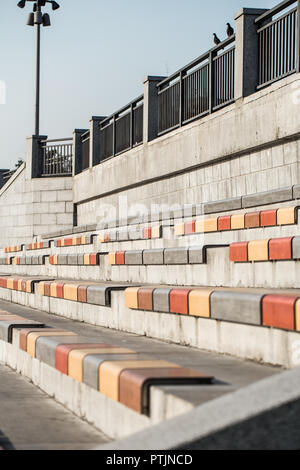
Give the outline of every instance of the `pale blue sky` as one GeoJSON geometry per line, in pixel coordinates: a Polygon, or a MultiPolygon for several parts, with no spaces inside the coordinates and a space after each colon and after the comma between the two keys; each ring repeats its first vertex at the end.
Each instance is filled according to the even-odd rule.
{"type": "MultiPolygon", "coordinates": [[[[142,79],[147,75],[169,75],[212,47],[212,33],[216,32],[224,40],[227,20],[234,26],[233,14],[242,7],[270,8],[280,2],[275,0],[117,0],[58,0],[62,8],[54,12],[47,6],[47,10],[51,15],[52,27],[42,29],[41,133],[53,138],[72,136],[73,128],[87,128],[90,115],[109,115],[143,92],[142,79]]],[[[17,0],[0,0],[0,80],[5,81],[7,89],[7,104],[0,106],[0,168],[13,168],[16,161],[25,155],[25,138],[34,132],[35,43],[35,28],[26,26],[27,15],[31,10],[31,1],[23,10],[16,7],[17,0]]]]}

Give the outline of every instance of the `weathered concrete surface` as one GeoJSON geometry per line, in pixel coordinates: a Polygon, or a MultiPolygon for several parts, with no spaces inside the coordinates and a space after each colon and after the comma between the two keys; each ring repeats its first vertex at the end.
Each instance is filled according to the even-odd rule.
{"type": "Polygon", "coordinates": [[[5,449],[26,450],[86,450],[108,441],[108,437],[87,423],[81,420],[53,399],[49,397],[26,379],[5,366],[0,365],[0,427],[3,435],[2,439],[0,431],[0,443],[5,449]]]}
{"type": "Polygon", "coordinates": [[[300,424],[299,420],[300,404],[300,393],[299,389],[300,375],[300,368],[298,368],[261,381],[222,397],[211,401],[179,417],[167,421],[126,439],[102,446],[98,449],[105,450],[148,450],[152,449],[165,450],[169,449],[202,450],[255,450],[300,450],[300,424]]]}

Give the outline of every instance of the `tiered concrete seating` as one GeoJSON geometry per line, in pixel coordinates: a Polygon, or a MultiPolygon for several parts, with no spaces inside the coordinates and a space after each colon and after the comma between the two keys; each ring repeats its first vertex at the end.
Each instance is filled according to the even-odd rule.
{"type": "Polygon", "coordinates": [[[287,237],[285,238],[281,238],[234,243],[230,245],[230,261],[237,262],[269,261],[292,260],[300,260],[300,237],[287,237]]]}

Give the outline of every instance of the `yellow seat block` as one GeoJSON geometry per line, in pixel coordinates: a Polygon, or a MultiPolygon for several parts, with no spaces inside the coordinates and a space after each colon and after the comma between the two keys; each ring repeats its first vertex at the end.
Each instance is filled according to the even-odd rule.
{"type": "Polygon", "coordinates": [[[84,265],[90,265],[90,255],[88,254],[84,254],[84,265]]]}
{"type": "Polygon", "coordinates": [[[86,244],[86,236],[82,236],[81,239],[81,244],[84,245],[86,244]]]}
{"type": "Polygon", "coordinates": [[[129,349],[123,348],[101,348],[97,347],[99,348],[88,349],[74,350],[70,351],[68,358],[68,375],[77,381],[82,382],[83,378],[83,361],[86,356],[92,354],[101,354],[105,355],[110,354],[135,354],[135,352],[129,349]]]}
{"type": "Polygon", "coordinates": [[[65,245],[65,239],[61,239],[61,247],[64,247],[65,245]]]}
{"type": "Polygon", "coordinates": [[[152,227],[151,237],[152,239],[161,238],[161,232],[162,234],[161,230],[162,230],[161,226],[156,226],[152,227]]]}
{"type": "Polygon", "coordinates": [[[269,240],[261,240],[257,241],[253,241],[249,242],[248,247],[248,260],[251,261],[268,261],[269,257],[269,250],[268,248],[269,244],[269,240]]]}
{"type": "Polygon", "coordinates": [[[196,220],[195,225],[195,232],[198,233],[203,233],[214,232],[218,230],[218,219],[216,218],[211,218],[213,219],[208,219],[196,220]]]}
{"type": "Polygon", "coordinates": [[[284,208],[278,209],[277,214],[277,225],[284,225],[295,224],[296,222],[296,220],[295,207],[291,207],[287,208],[284,208]]]}
{"type": "Polygon", "coordinates": [[[75,237],[73,237],[72,240],[72,245],[75,246],[76,246],[77,242],[77,238],[75,237]]]}
{"type": "Polygon", "coordinates": [[[104,243],[105,239],[105,237],[104,233],[101,233],[98,238],[99,243],[104,243]]]}
{"type": "Polygon", "coordinates": [[[245,228],[245,218],[244,214],[237,214],[231,216],[231,228],[232,230],[243,229],[245,228]]]}
{"type": "Polygon", "coordinates": [[[58,264],[58,255],[54,255],[53,258],[53,264],[56,265],[58,264]]]}
{"type": "Polygon", "coordinates": [[[210,294],[216,289],[194,289],[189,294],[189,315],[210,318],[210,294]]]}
{"type": "Polygon", "coordinates": [[[122,371],[126,369],[153,368],[166,368],[171,367],[177,368],[181,366],[166,361],[154,360],[143,360],[137,361],[117,361],[105,362],[100,365],[99,374],[99,391],[109,398],[118,401],[119,399],[119,377],[122,371]]]}
{"type": "Polygon", "coordinates": [[[125,306],[130,309],[138,309],[138,292],[139,288],[133,287],[131,288],[129,288],[125,289],[124,295],[125,297],[125,306]]]}
{"type": "Polygon", "coordinates": [[[21,279],[19,279],[18,282],[18,291],[22,291],[22,284],[23,280],[21,279]]]}
{"type": "Polygon", "coordinates": [[[184,234],[185,225],[184,223],[180,223],[175,225],[175,235],[178,236],[183,236],[184,234]]]}
{"type": "Polygon", "coordinates": [[[44,288],[45,286],[45,282],[41,281],[43,282],[39,282],[38,288],[39,292],[39,296],[40,295],[44,296],[44,292],[45,292],[44,288]]]}
{"type": "Polygon", "coordinates": [[[7,288],[9,289],[13,289],[13,287],[14,279],[12,278],[13,279],[8,279],[7,282],[7,288]]]}
{"type": "Polygon", "coordinates": [[[53,282],[50,285],[50,297],[57,297],[57,283],[53,282]]]}
{"type": "Polygon", "coordinates": [[[31,293],[32,292],[31,288],[32,286],[32,282],[31,280],[27,280],[26,283],[26,291],[27,293],[31,293]]]}
{"type": "Polygon", "coordinates": [[[296,302],[295,307],[295,318],[296,322],[295,327],[296,331],[300,332],[300,300],[299,298],[296,302]]]}
{"type": "Polygon", "coordinates": [[[64,299],[68,300],[77,301],[78,299],[78,285],[76,284],[65,284],[63,288],[64,299]]]}
{"type": "Polygon", "coordinates": [[[116,253],[114,252],[110,252],[108,255],[108,263],[111,265],[115,265],[116,263],[116,253]]]}
{"type": "Polygon", "coordinates": [[[53,329],[52,331],[38,332],[33,332],[28,334],[27,339],[27,352],[30,356],[34,358],[36,355],[36,342],[39,337],[54,336],[78,336],[78,335],[72,332],[57,330],[53,329]]]}

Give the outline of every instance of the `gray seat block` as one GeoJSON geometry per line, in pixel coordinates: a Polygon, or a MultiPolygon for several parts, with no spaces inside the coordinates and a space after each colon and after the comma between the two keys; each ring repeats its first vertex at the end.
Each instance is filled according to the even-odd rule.
{"type": "Polygon", "coordinates": [[[91,285],[93,286],[88,286],[87,291],[87,303],[96,305],[105,306],[109,306],[110,304],[110,289],[107,288],[107,286],[95,285],[91,285]]]}
{"type": "Polygon", "coordinates": [[[117,240],[120,241],[128,241],[129,237],[128,230],[126,229],[120,229],[117,233],[117,240]]]}
{"type": "Polygon", "coordinates": [[[131,240],[140,240],[143,238],[142,234],[143,236],[142,230],[139,228],[130,228],[128,231],[128,239],[131,240]]]}
{"type": "Polygon", "coordinates": [[[39,255],[38,259],[39,257],[39,263],[37,264],[41,265],[44,265],[45,263],[45,256],[43,255],[39,255]]]}
{"type": "Polygon", "coordinates": [[[211,304],[211,317],[215,319],[233,322],[257,325],[261,325],[261,305],[263,294],[259,293],[252,293],[231,291],[227,292],[223,291],[216,291],[211,294],[210,300],[211,304]]]}
{"type": "Polygon", "coordinates": [[[26,257],[26,265],[32,265],[32,257],[26,257]]]}
{"type": "Polygon", "coordinates": [[[59,254],[58,257],[58,265],[67,265],[68,263],[68,255],[63,254],[59,254]]]}
{"type": "Polygon", "coordinates": [[[169,313],[169,308],[170,308],[169,304],[169,300],[171,288],[158,288],[153,291],[153,311],[158,312],[165,312],[169,313]]]}
{"type": "Polygon", "coordinates": [[[271,204],[273,203],[289,201],[293,199],[293,188],[291,187],[259,193],[251,195],[243,196],[242,199],[242,207],[245,208],[255,207],[257,206],[271,204]]]}
{"type": "Polygon", "coordinates": [[[292,258],[295,259],[300,259],[300,237],[294,237],[292,241],[292,258]]]}
{"type": "Polygon", "coordinates": [[[205,263],[205,249],[202,245],[202,247],[190,247],[188,251],[189,251],[189,264],[201,264],[205,263]]]}
{"type": "Polygon", "coordinates": [[[20,265],[26,265],[26,257],[20,257],[20,265]]]}
{"type": "Polygon", "coordinates": [[[125,265],[142,265],[143,263],[143,251],[141,250],[133,250],[131,251],[125,251],[125,265]]]}
{"type": "Polygon", "coordinates": [[[99,370],[100,366],[103,362],[112,361],[118,361],[125,360],[123,361],[138,360],[139,356],[132,354],[90,354],[84,357],[83,364],[83,383],[99,391],[99,370]]]}
{"type": "Polygon", "coordinates": [[[241,196],[236,198],[232,198],[218,201],[204,203],[203,206],[203,213],[206,214],[221,212],[240,209],[242,208],[242,200],[241,196]]]}
{"type": "Polygon", "coordinates": [[[146,265],[163,265],[164,263],[164,249],[155,249],[151,250],[144,250],[143,253],[143,264],[146,265]]]}
{"type": "Polygon", "coordinates": [[[37,322],[32,320],[28,320],[24,319],[25,320],[8,321],[10,320],[4,321],[0,321],[0,339],[9,343],[12,343],[12,332],[14,328],[41,328],[45,326],[43,323],[37,322]]]}
{"type": "Polygon", "coordinates": [[[37,338],[36,345],[36,358],[45,363],[55,368],[56,366],[56,349],[58,345],[65,344],[74,344],[89,343],[91,342],[90,338],[85,337],[69,336],[50,336],[48,337],[41,337],[37,338]]]}
{"type": "Polygon", "coordinates": [[[37,254],[36,256],[32,256],[32,263],[30,264],[35,265],[39,265],[39,257],[37,254]]]}
{"type": "Polygon", "coordinates": [[[67,257],[67,264],[69,265],[73,265],[73,266],[78,264],[78,255],[76,254],[69,254],[67,257]]]}
{"type": "Polygon", "coordinates": [[[164,254],[164,264],[170,265],[187,264],[188,264],[188,249],[186,248],[166,248],[164,254]]]}
{"type": "Polygon", "coordinates": [[[82,254],[78,254],[78,265],[84,265],[84,255],[82,254]]]}

